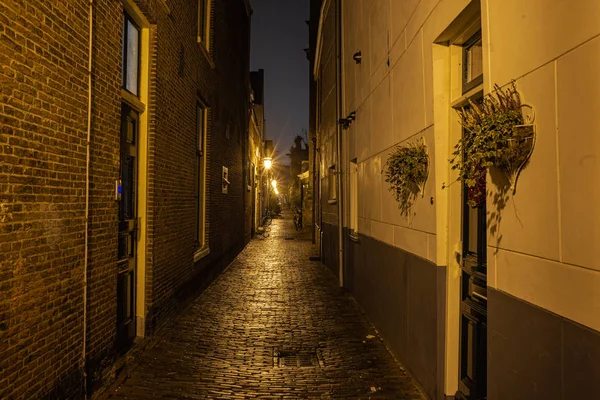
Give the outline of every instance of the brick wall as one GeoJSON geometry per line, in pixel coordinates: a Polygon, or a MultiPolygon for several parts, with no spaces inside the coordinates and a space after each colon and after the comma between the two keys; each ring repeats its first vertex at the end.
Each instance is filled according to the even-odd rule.
{"type": "Polygon", "coordinates": [[[92,127],[90,149],[90,201],[88,287],[86,368],[88,388],[90,392],[113,378],[114,372],[111,368],[115,361],[114,346],[116,331],[116,271],[119,204],[114,199],[114,182],[119,176],[119,162],[121,98],[121,77],[122,59],[121,48],[123,7],[117,2],[106,0],[97,0],[95,4],[94,17],[92,84],[92,127]]]}
{"type": "Polygon", "coordinates": [[[58,398],[77,398],[82,388],[83,282],[87,106],[88,20],[87,3],[80,1],[27,2],[12,0],[3,0],[0,5],[0,398],[28,399],[39,398],[45,394],[58,398]]]}
{"type": "MultiPolygon", "coordinates": [[[[87,108],[88,7],[85,1],[69,0],[42,3],[4,0],[0,9],[0,398],[80,398],[86,373],[89,393],[107,386],[115,377],[116,268],[118,221],[118,204],[114,200],[114,183],[119,174],[119,141],[121,94],[122,3],[111,0],[95,0],[92,78],[93,105],[90,151],[90,187],[89,254],[87,297],[87,344],[84,357],[83,341],[84,325],[83,279],[87,108]]],[[[249,20],[243,0],[218,0],[213,4],[212,67],[196,41],[196,3],[188,0],[135,0],[150,24],[150,65],[148,114],[148,223],[146,255],[146,279],[147,335],[175,316],[183,300],[219,273],[244,245],[245,146],[248,118],[249,20]],[[194,264],[195,177],[196,98],[200,98],[211,108],[207,141],[207,235],[211,255],[194,264]],[[229,167],[229,194],[221,194],[221,167],[229,167]]]]}
{"type": "Polygon", "coordinates": [[[221,269],[244,245],[244,145],[248,121],[249,22],[244,3],[238,0],[217,1],[213,3],[211,56],[215,66],[213,69],[196,41],[196,3],[178,0],[169,2],[171,16],[158,20],[157,49],[157,81],[154,180],[150,193],[150,209],[154,217],[152,237],[152,295],[148,322],[150,329],[160,326],[177,307],[181,296],[200,284],[197,280],[205,267],[217,264],[221,269]],[[207,202],[206,207],[207,237],[211,254],[197,264],[193,264],[195,223],[194,192],[194,169],[196,132],[195,109],[198,97],[210,108],[207,137],[207,202]],[[230,186],[226,195],[221,193],[221,175],[223,166],[229,168],[230,186]],[[181,45],[185,53],[184,73],[179,75],[181,45]]]}

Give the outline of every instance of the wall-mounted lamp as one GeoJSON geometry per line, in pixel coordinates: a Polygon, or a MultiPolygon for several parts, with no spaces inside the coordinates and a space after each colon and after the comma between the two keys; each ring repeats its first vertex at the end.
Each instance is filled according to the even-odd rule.
{"type": "Polygon", "coordinates": [[[346,118],[342,118],[338,120],[338,122],[342,127],[344,129],[348,129],[352,121],[346,118]]]}
{"type": "Polygon", "coordinates": [[[342,118],[338,120],[338,123],[343,126],[341,127],[344,129],[348,129],[352,123],[356,118],[356,113],[357,112],[353,111],[345,118],[342,118]]]}
{"type": "Polygon", "coordinates": [[[358,51],[354,53],[353,58],[356,63],[357,64],[361,64],[362,58],[362,56],[361,51],[358,51]]]}

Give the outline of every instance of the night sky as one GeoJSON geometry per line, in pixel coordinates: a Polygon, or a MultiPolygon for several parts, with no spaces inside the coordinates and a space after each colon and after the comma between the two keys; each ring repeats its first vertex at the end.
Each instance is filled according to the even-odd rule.
{"type": "Polygon", "coordinates": [[[309,68],[304,49],[308,47],[309,26],[305,23],[309,18],[309,0],[251,0],[252,9],[251,70],[265,69],[265,105],[267,133],[267,139],[272,139],[277,149],[276,160],[288,164],[290,159],[285,156],[293,142],[293,137],[308,128],[308,90],[309,68]]]}

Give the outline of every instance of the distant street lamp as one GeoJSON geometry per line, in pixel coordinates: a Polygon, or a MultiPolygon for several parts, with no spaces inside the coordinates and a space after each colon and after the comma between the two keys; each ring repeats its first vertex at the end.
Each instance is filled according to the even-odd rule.
{"type": "Polygon", "coordinates": [[[271,182],[271,184],[276,191],[277,188],[277,182],[274,178],[271,182]]]}
{"type": "Polygon", "coordinates": [[[273,162],[271,157],[265,157],[263,160],[263,164],[265,169],[268,170],[272,167],[272,162],[273,162]]]}
{"type": "Polygon", "coordinates": [[[268,184],[269,180],[269,171],[272,166],[273,162],[272,158],[270,157],[264,157],[263,160],[263,165],[267,175],[266,178],[266,214],[270,216],[270,209],[269,211],[270,202],[269,191],[269,187],[270,185],[268,184]]]}

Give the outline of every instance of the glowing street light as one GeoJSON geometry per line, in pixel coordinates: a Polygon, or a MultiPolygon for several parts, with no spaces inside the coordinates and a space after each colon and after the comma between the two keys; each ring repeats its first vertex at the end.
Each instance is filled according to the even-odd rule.
{"type": "Polygon", "coordinates": [[[265,169],[268,170],[272,167],[272,158],[270,157],[265,157],[263,160],[263,164],[265,169]]]}
{"type": "Polygon", "coordinates": [[[271,184],[273,188],[273,190],[274,188],[276,192],[277,190],[277,182],[274,178],[271,182],[271,184]]]}

